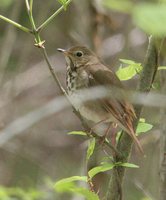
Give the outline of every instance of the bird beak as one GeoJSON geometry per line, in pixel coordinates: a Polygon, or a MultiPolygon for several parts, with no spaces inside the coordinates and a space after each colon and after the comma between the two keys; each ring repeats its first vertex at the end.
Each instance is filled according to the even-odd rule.
{"type": "Polygon", "coordinates": [[[57,48],[57,52],[58,51],[66,55],[67,55],[68,51],[67,53],[67,50],[59,48],[57,48]]]}

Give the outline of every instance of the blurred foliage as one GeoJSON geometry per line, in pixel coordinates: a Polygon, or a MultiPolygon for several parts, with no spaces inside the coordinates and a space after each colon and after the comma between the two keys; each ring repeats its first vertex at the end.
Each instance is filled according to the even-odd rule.
{"type": "Polygon", "coordinates": [[[166,66],[160,66],[159,65],[158,70],[166,70],[166,66]]]}
{"type": "Polygon", "coordinates": [[[5,9],[13,3],[13,0],[1,0],[0,3],[0,8],[1,8],[5,9]]]}
{"type": "Polygon", "coordinates": [[[43,193],[38,191],[39,190],[32,189],[28,190],[24,190],[20,188],[12,188],[2,187],[1,185],[0,190],[0,199],[5,200],[15,200],[13,199],[22,200],[38,200],[42,198],[43,197],[43,193]]]}
{"type": "Polygon", "coordinates": [[[147,33],[150,34],[151,34],[157,37],[164,37],[166,34],[166,27],[162,25],[166,23],[166,4],[158,4],[160,5],[154,4],[150,4],[150,3],[148,4],[141,4],[135,7],[133,13],[133,19],[137,26],[138,26],[147,33]]]}
{"type": "MultiPolygon", "coordinates": [[[[88,189],[81,187],[77,186],[76,181],[84,181],[88,183],[93,177],[99,173],[108,171],[114,168],[115,167],[119,166],[131,168],[138,168],[138,166],[131,163],[102,163],[102,165],[98,166],[95,167],[91,169],[88,173],[88,177],[84,176],[74,176],[67,178],[59,180],[61,181],[56,182],[54,186],[57,193],[58,192],[71,192],[75,194],[77,194],[77,193],[82,195],[88,200],[99,200],[99,199],[98,195],[94,193],[95,192],[88,189]]],[[[92,189],[93,191],[93,188],[92,189]]]]}
{"type": "Polygon", "coordinates": [[[63,179],[57,182],[56,181],[55,187],[54,185],[56,191],[59,192],[67,192],[77,194],[83,195],[87,200],[99,200],[99,199],[98,195],[86,188],[81,187],[77,186],[75,182],[78,181],[86,181],[87,183],[87,177],[83,176],[85,177],[78,176],[74,176],[72,177],[68,177],[70,178],[63,179]]]}
{"type": "Polygon", "coordinates": [[[104,5],[114,10],[115,10],[128,13],[129,14],[131,14],[131,16],[136,25],[142,29],[144,31],[149,34],[151,34],[157,37],[162,37],[166,35],[166,27],[162,25],[165,24],[166,24],[166,1],[161,1],[164,3],[153,3],[149,2],[147,3],[143,2],[138,4],[134,4],[133,1],[129,0],[122,0],[118,1],[114,0],[104,0],[104,5]]]}
{"type": "Polygon", "coordinates": [[[112,0],[104,0],[103,2],[105,6],[108,6],[106,7],[110,8],[114,10],[118,10],[116,11],[122,12],[129,13],[131,10],[134,4],[133,3],[131,0],[118,0],[120,1],[112,0]]]}

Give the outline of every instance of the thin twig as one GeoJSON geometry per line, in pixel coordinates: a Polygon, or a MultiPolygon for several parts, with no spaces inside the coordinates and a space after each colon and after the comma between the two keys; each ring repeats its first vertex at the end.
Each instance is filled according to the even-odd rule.
{"type": "Polygon", "coordinates": [[[30,0],[30,9],[32,13],[33,5],[33,0],[30,0]]]}
{"type": "MultiPolygon", "coordinates": [[[[89,130],[87,131],[87,135],[88,137],[92,137],[96,138],[96,140],[100,142],[102,139],[103,141],[103,138],[95,133],[94,131],[89,131],[91,128],[90,126],[89,128],[89,126],[83,118],[79,112],[80,111],[77,111],[73,106],[73,111],[75,115],[79,118],[81,122],[83,127],[87,130],[89,130]],[[90,134],[88,133],[91,132],[90,134]]],[[[103,144],[107,146],[109,148],[120,157],[120,152],[112,145],[105,139],[104,138],[103,144]]]]}
{"type": "MultiPolygon", "coordinates": [[[[43,47],[43,43],[40,37],[40,36],[37,31],[35,23],[32,12],[32,8],[31,8],[28,0],[25,0],[27,11],[30,23],[31,23],[32,30],[35,37],[35,40],[36,44],[34,44],[38,47],[42,47],[41,48],[43,47]]],[[[32,7],[32,3],[31,1],[31,5],[32,7]]]]}
{"type": "Polygon", "coordinates": [[[30,5],[29,6],[29,1],[27,0],[25,0],[28,14],[29,18],[33,31],[33,33],[35,38],[36,44],[34,45],[40,48],[46,62],[50,71],[50,72],[52,75],[55,81],[62,92],[66,97],[67,95],[61,84],[61,83],[49,60],[46,50],[44,46],[44,41],[41,40],[39,33],[36,28],[35,22],[33,16],[32,11],[32,7],[33,1],[30,1],[30,5]]]}
{"type": "Polygon", "coordinates": [[[52,75],[54,80],[57,84],[62,93],[66,96],[67,96],[67,94],[60,81],[56,73],[49,60],[46,49],[44,48],[41,49],[41,50],[47,64],[49,68],[50,72],[52,75]]]}
{"type": "Polygon", "coordinates": [[[23,31],[28,33],[32,33],[32,31],[26,27],[25,27],[18,23],[4,16],[0,15],[0,19],[1,19],[13,25],[23,31]]]}
{"type": "MultiPolygon", "coordinates": [[[[45,28],[59,13],[62,13],[60,12],[64,10],[64,6],[62,6],[57,10],[44,22],[37,28],[38,33],[39,32],[45,28]]],[[[69,5],[70,4],[72,0],[68,0],[65,4],[65,6],[69,5]]]]}
{"type": "MultiPolygon", "coordinates": [[[[19,28],[24,31],[30,33],[28,32],[33,33],[36,42],[35,46],[39,47],[40,48],[45,60],[52,75],[54,79],[62,93],[63,93],[70,104],[72,105],[72,103],[69,98],[60,81],[56,73],[49,60],[46,50],[44,46],[44,41],[42,41],[39,34],[39,30],[43,29],[44,27],[64,9],[64,6],[62,6],[52,15],[37,29],[35,23],[32,12],[33,6],[33,0],[30,1],[30,4],[28,0],[25,0],[25,2],[29,19],[30,23],[31,23],[32,31],[31,31],[25,27],[24,27],[21,25],[0,15],[0,19],[1,18],[19,28]]],[[[89,126],[85,125],[85,121],[82,118],[79,112],[73,107],[73,110],[82,122],[84,127],[86,128],[88,127],[89,129],[89,126]]],[[[107,146],[111,149],[117,154],[119,155],[119,153],[109,142],[105,140],[104,143],[107,146]]],[[[96,134],[97,133],[92,133],[95,138],[99,140],[101,140],[101,137],[96,134]]],[[[72,0],[68,0],[65,5],[67,6],[72,0]]]]}
{"type": "Polygon", "coordinates": [[[28,13],[30,12],[30,8],[29,1],[27,0],[25,0],[25,2],[28,13]]]}

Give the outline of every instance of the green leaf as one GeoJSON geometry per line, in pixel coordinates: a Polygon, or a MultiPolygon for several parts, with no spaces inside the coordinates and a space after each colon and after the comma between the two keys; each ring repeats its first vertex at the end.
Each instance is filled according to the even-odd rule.
{"type": "Polygon", "coordinates": [[[143,3],[141,4],[137,4],[133,10],[133,19],[137,26],[138,26],[144,31],[149,34],[151,34],[154,36],[160,37],[164,37],[166,34],[166,25],[165,27],[166,21],[166,4],[162,4],[148,3],[143,3]]]}
{"type": "Polygon", "coordinates": [[[16,187],[2,187],[1,185],[0,190],[0,199],[6,200],[10,200],[14,198],[11,198],[14,196],[16,199],[33,200],[41,199],[43,197],[44,193],[40,191],[34,189],[30,189],[24,190],[22,188],[16,187]]]}
{"type": "Polygon", "coordinates": [[[157,81],[159,82],[155,81],[152,85],[152,89],[159,90],[161,89],[161,82],[157,81]]]}
{"type": "Polygon", "coordinates": [[[132,163],[123,163],[119,162],[114,164],[117,166],[121,166],[131,168],[139,168],[139,166],[132,163]]]}
{"type": "Polygon", "coordinates": [[[73,176],[71,177],[70,177],[62,179],[61,180],[56,182],[55,186],[59,186],[59,185],[71,182],[78,181],[87,181],[87,177],[85,176],[73,176]]]}
{"type": "Polygon", "coordinates": [[[88,161],[92,155],[94,151],[96,142],[95,138],[92,138],[90,141],[89,145],[88,146],[86,158],[87,162],[88,161]]]}
{"type": "Polygon", "coordinates": [[[141,200],[152,200],[152,199],[148,197],[145,197],[141,198],[141,200]]]}
{"type": "Polygon", "coordinates": [[[58,0],[58,1],[60,4],[65,5],[67,2],[67,0],[58,0]]]}
{"type": "Polygon", "coordinates": [[[138,168],[140,167],[136,165],[131,163],[123,163],[119,162],[114,164],[112,163],[104,163],[103,165],[95,167],[90,170],[89,170],[88,174],[90,178],[92,178],[97,174],[101,172],[103,172],[108,171],[112,169],[116,166],[120,166],[132,168],[138,168]]]}
{"type": "Polygon", "coordinates": [[[98,195],[93,192],[88,190],[88,189],[81,187],[74,187],[72,190],[73,193],[77,193],[82,195],[88,200],[100,200],[98,196],[98,195]]]}
{"type": "Polygon", "coordinates": [[[68,178],[62,179],[59,181],[55,183],[54,188],[57,192],[65,192],[74,193],[74,194],[76,193],[82,195],[88,200],[99,200],[99,199],[98,195],[90,191],[86,188],[80,187],[77,186],[75,182],[78,181],[83,181],[87,182],[87,177],[85,176],[73,176],[68,178]]]}
{"type": "Polygon", "coordinates": [[[83,131],[73,131],[71,132],[66,133],[69,135],[78,135],[87,136],[87,133],[83,131]]]}
{"type": "Polygon", "coordinates": [[[9,7],[13,2],[13,0],[1,0],[0,3],[0,8],[2,8],[9,7]]]}
{"type": "Polygon", "coordinates": [[[143,122],[139,122],[137,127],[136,132],[137,135],[141,133],[144,133],[152,129],[153,127],[153,125],[148,123],[143,122]]]}
{"type": "Polygon", "coordinates": [[[67,8],[67,0],[58,0],[58,2],[62,5],[63,5],[65,11],[67,8]]]}
{"type": "Polygon", "coordinates": [[[129,66],[119,68],[119,69],[116,73],[116,74],[119,78],[121,80],[128,80],[130,79],[134,76],[139,72],[143,69],[142,68],[141,63],[137,63],[131,60],[120,59],[121,62],[128,65],[129,66]]]}
{"type": "Polygon", "coordinates": [[[67,190],[68,189],[75,187],[75,181],[83,181],[87,182],[87,177],[85,176],[71,176],[73,177],[65,178],[60,180],[55,183],[54,187],[57,192],[63,192],[67,190]]]}
{"type": "Polygon", "coordinates": [[[126,59],[119,59],[122,63],[130,65],[135,64],[140,66],[142,64],[140,63],[136,63],[135,61],[126,59]]]}
{"type": "Polygon", "coordinates": [[[128,14],[131,10],[133,6],[133,3],[129,0],[104,0],[103,3],[104,5],[111,9],[122,12],[127,12],[128,14]]]}
{"type": "Polygon", "coordinates": [[[99,199],[98,195],[91,191],[86,188],[80,187],[74,185],[71,187],[66,187],[64,191],[62,192],[66,192],[75,194],[79,194],[83,196],[88,200],[99,200],[99,199]]]}
{"type": "Polygon", "coordinates": [[[121,135],[122,131],[118,131],[116,135],[116,142],[118,143],[119,140],[121,135]]]}
{"type": "Polygon", "coordinates": [[[166,70],[166,66],[160,66],[159,65],[158,70],[166,70]]]}
{"type": "Polygon", "coordinates": [[[4,199],[8,200],[9,198],[9,194],[8,196],[6,188],[2,187],[0,187],[0,199],[4,199]]]}
{"type": "Polygon", "coordinates": [[[92,168],[88,173],[89,177],[92,178],[97,174],[101,172],[103,172],[113,169],[113,168],[115,165],[111,163],[104,163],[103,165],[92,168]]]}
{"type": "Polygon", "coordinates": [[[141,118],[140,117],[139,122],[145,122],[145,118],[141,118]]]}

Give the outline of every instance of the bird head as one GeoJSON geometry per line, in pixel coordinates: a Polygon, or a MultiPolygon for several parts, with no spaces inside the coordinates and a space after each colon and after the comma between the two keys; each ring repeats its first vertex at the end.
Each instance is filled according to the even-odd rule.
{"type": "Polygon", "coordinates": [[[87,47],[83,46],[74,46],[67,50],[61,49],[57,49],[58,51],[63,53],[65,56],[65,57],[67,64],[68,65],[72,68],[77,69],[77,68],[86,67],[87,65],[91,65],[95,64],[98,60],[97,56],[89,49],[87,47]]]}

